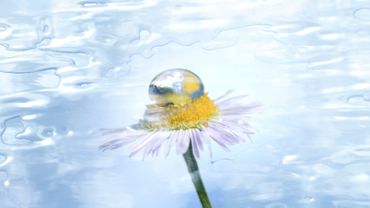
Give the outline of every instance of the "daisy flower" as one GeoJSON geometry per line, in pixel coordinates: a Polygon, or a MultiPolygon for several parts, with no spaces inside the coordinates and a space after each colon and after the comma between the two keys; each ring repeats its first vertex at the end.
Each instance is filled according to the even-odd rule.
{"type": "Polygon", "coordinates": [[[130,157],[142,152],[143,157],[150,156],[157,156],[161,151],[167,156],[174,148],[177,154],[183,154],[187,165],[203,207],[211,207],[204,187],[200,177],[198,168],[195,157],[199,158],[201,153],[207,146],[211,151],[211,143],[215,142],[222,148],[228,151],[230,146],[243,142],[245,137],[255,132],[250,124],[250,114],[260,105],[256,104],[243,104],[243,99],[246,96],[233,96],[228,92],[222,96],[213,100],[209,98],[208,94],[204,92],[204,87],[202,81],[197,75],[190,71],[185,69],[171,69],[163,72],[156,76],[152,81],[149,87],[149,94],[154,103],[147,106],[143,119],[134,125],[120,129],[105,130],[102,134],[110,140],[99,147],[102,150],[116,149],[123,146],[129,145],[130,157]]]}

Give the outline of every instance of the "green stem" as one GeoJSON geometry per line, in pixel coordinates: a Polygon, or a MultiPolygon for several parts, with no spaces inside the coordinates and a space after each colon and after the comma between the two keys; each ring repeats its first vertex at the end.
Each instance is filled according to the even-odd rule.
{"type": "Polygon", "coordinates": [[[192,149],[192,145],[190,142],[188,150],[183,154],[183,156],[185,160],[189,174],[191,175],[192,181],[197,192],[198,196],[203,208],[212,208],[211,204],[208,197],[207,193],[202,181],[197,162],[194,156],[192,149]]]}

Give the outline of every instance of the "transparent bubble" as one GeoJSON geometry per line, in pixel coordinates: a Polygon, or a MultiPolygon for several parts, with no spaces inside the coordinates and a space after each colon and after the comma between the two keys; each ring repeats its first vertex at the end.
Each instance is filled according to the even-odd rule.
{"type": "Polygon", "coordinates": [[[166,104],[183,105],[190,101],[203,95],[204,93],[204,87],[202,82],[200,78],[194,73],[186,69],[170,69],[162,72],[155,77],[150,84],[149,89],[149,94],[151,99],[157,103],[162,104],[166,104]]]}

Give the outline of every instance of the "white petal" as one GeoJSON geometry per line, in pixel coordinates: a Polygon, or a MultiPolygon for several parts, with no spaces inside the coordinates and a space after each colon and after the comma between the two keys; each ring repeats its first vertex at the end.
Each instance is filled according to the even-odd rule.
{"type": "Polygon", "coordinates": [[[176,147],[177,154],[184,154],[188,148],[189,147],[190,137],[190,136],[187,130],[179,130],[179,133],[177,139],[177,149],[176,147]]]}
{"type": "Polygon", "coordinates": [[[227,149],[227,144],[229,144],[229,142],[227,140],[220,138],[220,136],[218,132],[213,130],[214,129],[208,128],[202,128],[203,131],[213,140],[221,146],[224,150],[229,151],[228,147],[227,149]]]}
{"type": "Polygon", "coordinates": [[[176,144],[176,135],[179,134],[175,131],[171,131],[167,141],[167,143],[165,151],[165,156],[167,157],[169,155],[172,148],[172,145],[176,144]]]}
{"type": "Polygon", "coordinates": [[[226,118],[219,122],[225,123],[224,124],[229,126],[234,129],[236,129],[235,131],[241,132],[245,134],[251,134],[255,133],[255,129],[250,126],[249,122],[248,122],[244,120],[239,118],[235,119],[230,119],[226,118]]]}
{"type": "Polygon", "coordinates": [[[153,152],[161,146],[165,139],[166,140],[168,136],[167,134],[167,136],[162,132],[159,131],[157,134],[152,137],[150,142],[146,145],[145,146],[143,156],[144,158],[149,155],[153,155],[153,152]]]}
{"type": "Polygon", "coordinates": [[[170,133],[166,131],[167,132],[162,132],[160,136],[159,134],[157,141],[153,144],[152,152],[152,156],[155,152],[158,155],[160,149],[168,139],[170,135],[170,133]]]}
{"type": "Polygon", "coordinates": [[[199,148],[197,140],[195,136],[195,132],[193,132],[197,130],[190,130],[191,134],[191,138],[192,148],[193,153],[198,159],[200,155],[199,152],[199,148]]]}
{"type": "Polygon", "coordinates": [[[241,95],[237,96],[233,96],[235,97],[228,98],[224,100],[222,100],[218,102],[215,103],[218,105],[229,105],[227,104],[235,102],[235,100],[241,100],[241,99],[246,97],[249,95],[241,95]]]}
{"type": "MultiPolygon", "coordinates": [[[[211,140],[208,135],[207,136],[203,136],[201,137],[203,140],[204,141],[209,145],[206,146],[208,146],[210,157],[210,158],[212,162],[213,158],[212,143],[211,140]]],[[[205,133],[201,133],[204,131],[199,131],[199,135],[201,136],[203,134],[207,134],[204,132],[205,133]]]]}
{"type": "MultiPolygon", "coordinates": [[[[223,142],[223,143],[228,145],[232,145],[236,143],[237,143],[237,138],[236,138],[231,134],[223,127],[219,126],[221,127],[216,128],[213,126],[208,126],[207,131],[211,133],[213,137],[217,137],[216,139],[223,142]]],[[[215,125],[214,123],[213,125],[215,125]]]]}
{"type": "Polygon", "coordinates": [[[123,133],[129,130],[125,127],[124,128],[108,129],[100,129],[100,131],[102,134],[103,135],[108,135],[114,133],[112,134],[119,133],[123,133]]]}
{"type": "Polygon", "coordinates": [[[231,143],[237,143],[241,141],[240,136],[238,133],[233,130],[233,126],[226,125],[225,123],[219,122],[213,122],[209,124],[209,128],[215,129],[214,130],[219,132],[220,136],[221,134],[223,138],[227,138],[231,143]]]}
{"type": "Polygon", "coordinates": [[[149,133],[148,131],[144,130],[132,130],[128,129],[124,128],[126,129],[121,129],[118,131],[111,131],[107,132],[107,131],[104,132],[104,136],[111,140],[99,146],[99,150],[100,149],[104,151],[110,149],[116,149],[125,145],[133,142],[141,138],[149,133]]]}
{"type": "Polygon", "coordinates": [[[230,95],[233,91],[234,90],[228,90],[226,93],[215,99],[214,100],[215,103],[218,103],[218,101],[222,101],[223,100],[230,95]]]}
{"type": "Polygon", "coordinates": [[[199,148],[201,149],[199,150],[203,150],[203,141],[201,140],[205,139],[201,136],[201,133],[199,129],[195,129],[197,130],[194,130],[194,139],[195,139],[197,143],[199,148]]]}
{"type": "Polygon", "coordinates": [[[157,132],[152,132],[150,133],[141,141],[136,144],[131,152],[129,156],[131,157],[132,156],[136,154],[143,148],[148,144],[150,143],[153,137],[157,134],[159,133],[157,132]]]}

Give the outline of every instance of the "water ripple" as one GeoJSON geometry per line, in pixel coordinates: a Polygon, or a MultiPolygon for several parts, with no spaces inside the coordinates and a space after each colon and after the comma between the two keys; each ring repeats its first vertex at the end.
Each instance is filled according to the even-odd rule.
{"type": "Polygon", "coordinates": [[[355,10],[353,14],[354,16],[355,17],[361,20],[368,21],[366,20],[370,20],[370,8],[362,8],[355,10]]]}

